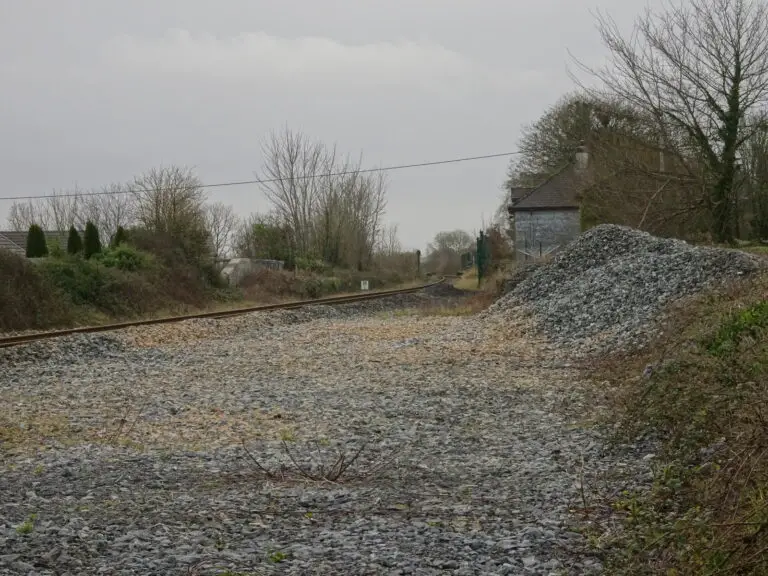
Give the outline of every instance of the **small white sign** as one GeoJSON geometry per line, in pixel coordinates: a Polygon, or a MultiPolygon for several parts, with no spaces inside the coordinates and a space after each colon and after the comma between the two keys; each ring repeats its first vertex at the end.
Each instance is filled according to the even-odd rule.
{"type": "Polygon", "coordinates": [[[361,290],[369,290],[369,282],[368,280],[365,280],[361,281],[361,290]]]}

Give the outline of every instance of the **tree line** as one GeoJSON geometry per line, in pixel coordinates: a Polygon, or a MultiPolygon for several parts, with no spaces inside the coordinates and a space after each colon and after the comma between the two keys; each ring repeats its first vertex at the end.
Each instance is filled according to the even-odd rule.
{"type": "Polygon", "coordinates": [[[577,86],[524,131],[520,143],[521,155],[510,164],[506,186],[528,187],[537,185],[570,162],[578,145],[585,145],[590,155],[589,181],[581,193],[583,225],[607,222],[629,225],[656,233],[726,243],[741,239],[768,239],[768,4],[761,0],[692,0],[686,3],[643,12],[630,35],[623,34],[608,16],[598,15],[598,31],[609,52],[608,65],[595,69],[576,61],[577,69],[596,82],[588,83],[572,74],[577,86]]]}
{"type": "Polygon", "coordinates": [[[361,170],[362,158],[342,157],[335,148],[310,139],[302,133],[286,129],[270,136],[263,146],[264,160],[259,177],[259,187],[269,201],[269,211],[240,217],[230,205],[208,201],[203,183],[191,169],[175,166],[153,168],[126,183],[112,183],[98,190],[70,190],[23,202],[16,202],[9,208],[8,223],[13,230],[27,231],[31,228],[63,232],[97,228],[108,243],[112,243],[118,230],[138,232],[168,239],[174,247],[190,259],[200,260],[209,257],[245,257],[284,260],[288,267],[321,265],[363,270],[379,264],[386,257],[394,257],[402,253],[396,227],[384,225],[388,181],[382,171],[361,170]]]}

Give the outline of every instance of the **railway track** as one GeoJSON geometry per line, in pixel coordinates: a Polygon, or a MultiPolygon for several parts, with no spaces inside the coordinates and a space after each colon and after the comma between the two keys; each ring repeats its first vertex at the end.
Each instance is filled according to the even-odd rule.
{"type": "Polygon", "coordinates": [[[235,309],[231,310],[184,315],[147,320],[143,320],[59,330],[38,332],[27,334],[4,337],[0,338],[0,348],[4,348],[77,334],[114,331],[132,327],[173,323],[193,319],[217,319],[231,317],[256,312],[264,312],[278,310],[293,309],[311,305],[327,305],[344,304],[376,299],[396,295],[414,293],[444,282],[445,278],[426,284],[410,288],[374,291],[363,294],[296,301],[292,302],[235,309]]]}

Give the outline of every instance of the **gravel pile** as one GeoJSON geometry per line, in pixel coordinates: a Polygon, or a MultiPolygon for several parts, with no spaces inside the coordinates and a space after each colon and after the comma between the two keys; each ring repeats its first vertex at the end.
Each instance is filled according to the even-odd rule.
{"type": "MultiPolygon", "coordinates": [[[[220,321],[214,336],[143,349],[122,334],[82,337],[55,344],[56,354],[4,366],[0,384],[0,575],[207,575],[240,574],[531,575],[593,574],[602,568],[573,527],[569,510],[581,506],[583,477],[591,487],[615,465],[597,432],[578,425],[597,405],[588,388],[568,369],[542,367],[553,355],[527,338],[500,338],[497,330],[471,317],[365,314],[325,307],[300,311],[302,322],[289,321],[288,311],[268,319],[257,314],[220,321]],[[333,463],[336,449],[350,457],[364,444],[366,448],[345,475],[333,482],[305,479],[298,468],[317,471],[333,463]]],[[[631,482],[648,482],[647,447],[631,446],[625,460],[631,482]]]]}
{"type": "Polygon", "coordinates": [[[757,257],[740,251],[693,246],[678,240],[656,238],[646,233],[615,225],[602,225],[588,231],[567,247],[551,262],[525,271],[508,293],[483,314],[486,319],[515,317],[523,313],[532,313],[535,327],[553,341],[563,345],[577,356],[606,351],[619,351],[642,347],[656,331],[654,324],[666,305],[679,298],[692,295],[719,283],[740,278],[765,268],[765,262],[757,257]]]}

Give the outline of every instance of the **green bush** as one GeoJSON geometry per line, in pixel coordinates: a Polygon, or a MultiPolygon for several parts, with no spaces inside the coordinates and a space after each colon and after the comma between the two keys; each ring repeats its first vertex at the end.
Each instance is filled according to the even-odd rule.
{"type": "Polygon", "coordinates": [[[103,287],[105,278],[97,263],[74,259],[66,259],[64,260],[52,260],[44,262],[40,267],[41,272],[49,279],[51,283],[68,296],[75,305],[84,305],[92,303],[98,300],[99,294],[103,287]]]}
{"type": "Polygon", "coordinates": [[[48,250],[45,235],[40,226],[34,224],[30,226],[27,236],[26,256],[29,258],[40,258],[48,255],[48,250]]]}
{"type": "Polygon", "coordinates": [[[319,259],[311,258],[304,258],[300,257],[295,259],[295,267],[300,270],[315,273],[322,274],[329,273],[333,267],[319,259]]]}
{"type": "Polygon", "coordinates": [[[321,288],[323,294],[330,294],[335,293],[341,291],[342,285],[342,280],[336,277],[326,277],[321,280],[321,288]]]}
{"type": "Polygon", "coordinates": [[[67,244],[67,253],[71,255],[76,255],[83,251],[83,243],[79,233],[74,226],[71,226],[69,232],[67,244]]]}
{"type": "Polygon", "coordinates": [[[57,240],[53,240],[50,244],[49,251],[49,256],[55,258],[64,258],[65,252],[62,248],[60,244],[57,240]]]}
{"type": "Polygon", "coordinates": [[[306,297],[313,299],[318,298],[322,295],[323,286],[321,281],[316,278],[308,278],[303,285],[303,291],[306,297]]]}
{"type": "Polygon", "coordinates": [[[7,251],[0,249],[0,322],[0,329],[7,330],[39,329],[68,324],[72,319],[72,308],[67,298],[58,293],[36,266],[24,258],[7,251]]]}
{"type": "Polygon", "coordinates": [[[762,301],[735,314],[722,324],[715,334],[705,342],[706,350],[714,356],[726,356],[734,352],[742,340],[746,338],[760,338],[762,334],[768,327],[768,301],[762,301]]]}
{"type": "Polygon", "coordinates": [[[97,257],[89,260],[77,258],[44,261],[39,268],[46,279],[71,301],[74,305],[94,308],[111,316],[130,315],[145,312],[162,305],[163,297],[152,278],[104,266],[97,257]]]}
{"type": "Polygon", "coordinates": [[[135,271],[149,268],[152,263],[152,259],[150,255],[126,244],[121,244],[103,252],[99,259],[102,265],[108,268],[116,268],[125,271],[135,271]]]}
{"type": "Polygon", "coordinates": [[[111,247],[114,248],[128,241],[128,236],[125,230],[122,226],[118,226],[116,231],[112,238],[111,243],[111,247]]]}
{"type": "Polygon", "coordinates": [[[84,236],[84,255],[86,259],[90,259],[93,255],[101,252],[101,243],[98,230],[94,224],[89,220],[86,224],[84,236]]]}

